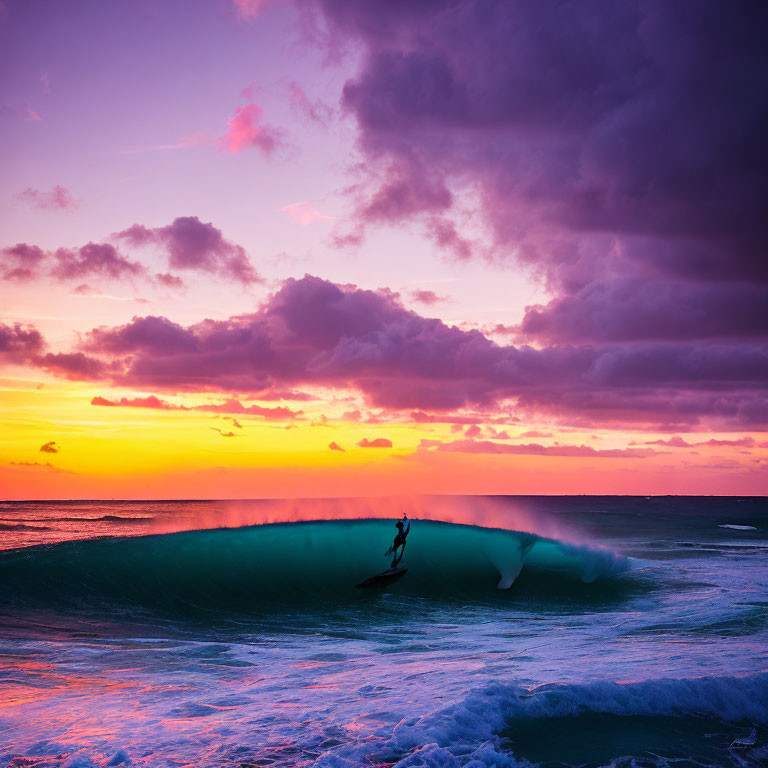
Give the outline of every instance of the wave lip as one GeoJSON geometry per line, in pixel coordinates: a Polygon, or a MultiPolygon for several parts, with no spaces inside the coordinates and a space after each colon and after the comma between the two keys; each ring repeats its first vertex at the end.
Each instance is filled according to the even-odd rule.
{"type": "MultiPolygon", "coordinates": [[[[353,585],[389,567],[389,559],[382,555],[393,536],[394,525],[380,519],[277,524],[132,537],[75,541],[0,553],[0,579],[17,601],[27,598],[63,604],[98,598],[150,607],[189,606],[200,608],[246,608],[266,604],[360,601],[361,594],[353,585]]],[[[486,598],[512,586],[521,575],[534,584],[550,577],[584,585],[627,572],[628,560],[609,551],[571,544],[526,533],[430,521],[414,521],[403,562],[409,566],[407,576],[386,589],[395,593],[430,598],[486,598]]]]}

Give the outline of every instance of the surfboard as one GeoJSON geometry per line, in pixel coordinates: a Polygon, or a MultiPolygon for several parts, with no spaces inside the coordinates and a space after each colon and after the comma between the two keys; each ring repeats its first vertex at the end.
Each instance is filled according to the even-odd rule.
{"type": "Polygon", "coordinates": [[[379,586],[385,586],[398,580],[407,572],[408,567],[400,565],[394,568],[390,568],[355,585],[356,588],[369,588],[379,586]]]}

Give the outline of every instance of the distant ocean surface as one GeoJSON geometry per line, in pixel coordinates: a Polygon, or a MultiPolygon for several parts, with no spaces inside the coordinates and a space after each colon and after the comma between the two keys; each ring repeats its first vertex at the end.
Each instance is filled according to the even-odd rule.
{"type": "Polygon", "coordinates": [[[148,768],[286,766],[510,767],[613,766],[620,768],[754,767],[768,765],[768,500],[763,498],[581,497],[440,497],[387,501],[341,500],[274,502],[0,502],[0,766],[83,768],[131,764],[148,768]],[[394,522],[405,508],[413,521],[404,560],[406,576],[382,590],[359,590],[354,585],[389,566],[384,554],[395,533],[394,522]]]}

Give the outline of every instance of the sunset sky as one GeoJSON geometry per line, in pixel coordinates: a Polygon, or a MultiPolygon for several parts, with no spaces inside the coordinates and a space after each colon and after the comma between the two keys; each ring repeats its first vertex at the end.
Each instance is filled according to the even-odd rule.
{"type": "Polygon", "coordinates": [[[690,1],[562,2],[287,0],[3,0],[0,8],[0,498],[236,498],[448,493],[768,494],[768,147],[768,53],[761,38],[768,7],[758,2],[724,14],[722,5],[690,1]]]}

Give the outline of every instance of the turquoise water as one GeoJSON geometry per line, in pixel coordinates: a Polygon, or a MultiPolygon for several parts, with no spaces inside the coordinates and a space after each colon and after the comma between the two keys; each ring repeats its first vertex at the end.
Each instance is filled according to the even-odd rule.
{"type": "MultiPolygon", "coordinates": [[[[306,611],[330,605],[371,602],[371,597],[355,588],[355,584],[389,567],[391,558],[384,554],[394,529],[390,520],[358,520],[291,523],[70,542],[0,554],[0,578],[5,586],[5,601],[80,606],[88,599],[87,610],[94,611],[98,602],[162,610],[238,611],[245,615],[284,606],[300,606],[306,611]]],[[[387,587],[388,594],[451,601],[474,598],[481,601],[502,599],[524,570],[528,580],[545,588],[548,578],[561,582],[552,591],[616,577],[630,569],[627,559],[608,550],[572,545],[526,533],[420,520],[417,534],[407,548],[408,576],[387,587]]]]}

